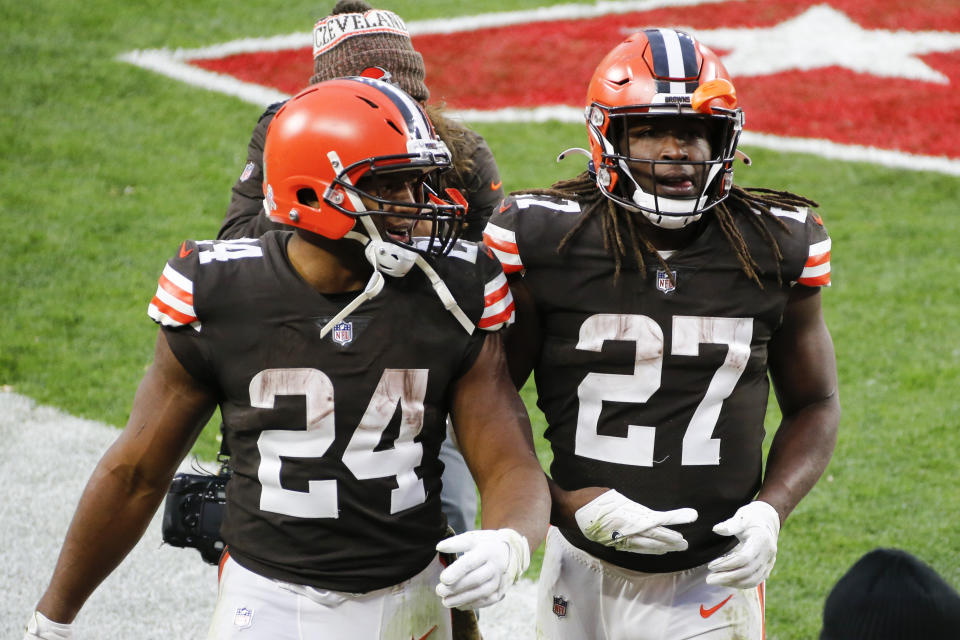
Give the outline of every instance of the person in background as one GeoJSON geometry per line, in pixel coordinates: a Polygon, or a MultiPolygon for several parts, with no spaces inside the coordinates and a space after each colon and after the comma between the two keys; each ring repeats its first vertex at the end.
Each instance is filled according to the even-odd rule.
{"type": "MultiPolygon", "coordinates": [[[[427,103],[430,93],[425,83],[425,66],[421,54],[415,50],[403,20],[391,11],[374,9],[363,0],[339,0],[328,16],[318,21],[314,27],[314,64],[310,84],[343,76],[372,74],[387,79],[405,91],[425,107],[438,133],[452,153],[453,166],[434,186],[438,192],[451,187],[461,191],[467,200],[468,208],[462,238],[479,242],[485,221],[502,200],[504,194],[497,164],[486,142],[479,134],[445,116],[442,109],[427,103]]],[[[218,235],[218,239],[255,238],[280,226],[263,215],[262,158],[265,133],[270,122],[283,102],[268,106],[254,129],[248,147],[247,160],[239,178],[232,188],[232,197],[218,235]]],[[[448,425],[448,436],[440,454],[445,466],[442,499],[448,522],[455,532],[460,533],[474,528],[477,512],[476,490],[462,456],[458,451],[453,431],[448,425]]],[[[429,229],[422,224],[416,234],[428,233],[429,229]]]]}
{"type": "Polygon", "coordinates": [[[483,234],[510,278],[518,315],[506,348],[515,384],[523,384],[532,368],[554,458],[551,466],[553,509],[540,580],[537,616],[538,633],[551,640],[762,639],[765,581],[774,565],[781,524],[821,476],[834,451],[840,414],[833,342],[822,317],[820,289],[830,281],[830,239],[811,200],[786,192],[741,188],[733,183],[733,165],[744,120],[732,81],[717,55],[688,34],[670,29],[647,29],[630,36],[602,59],[588,86],[586,116],[590,146],[588,171],[547,189],[515,194],[491,218],[483,234]],[[763,439],[770,380],[783,416],[763,471],[763,439]]]}
{"type": "Polygon", "coordinates": [[[960,594],[929,566],[903,549],[878,548],[863,555],[833,587],[825,602],[820,640],[955,640],[960,634],[960,594]]]}

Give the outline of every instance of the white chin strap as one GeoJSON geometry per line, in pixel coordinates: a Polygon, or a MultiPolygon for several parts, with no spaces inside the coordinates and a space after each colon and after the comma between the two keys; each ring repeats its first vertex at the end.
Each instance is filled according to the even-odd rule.
{"type": "MultiPolygon", "coordinates": [[[[383,239],[370,216],[358,216],[367,235],[352,230],[346,233],[344,238],[358,241],[365,245],[364,254],[367,260],[375,269],[363,291],[321,329],[321,338],[363,303],[379,294],[383,289],[385,281],[382,274],[394,277],[403,277],[416,265],[424,272],[444,306],[457,320],[471,336],[476,327],[461,309],[448,288],[430,264],[419,253],[383,239]]],[[[340,180],[348,185],[352,184],[347,176],[342,174],[343,166],[336,152],[332,150],[327,154],[336,175],[340,175],[340,180]]],[[[353,190],[343,189],[355,212],[362,213],[367,210],[361,199],[353,190]]]]}
{"type": "MultiPolygon", "coordinates": [[[[699,220],[702,216],[704,206],[709,198],[704,192],[698,199],[681,199],[658,197],[643,190],[635,179],[624,161],[620,160],[621,175],[627,176],[635,187],[631,199],[637,206],[637,211],[641,212],[650,222],[659,227],[672,230],[683,228],[699,220]]],[[[719,170],[719,165],[713,165],[704,181],[704,185],[710,185],[719,170]]]]}

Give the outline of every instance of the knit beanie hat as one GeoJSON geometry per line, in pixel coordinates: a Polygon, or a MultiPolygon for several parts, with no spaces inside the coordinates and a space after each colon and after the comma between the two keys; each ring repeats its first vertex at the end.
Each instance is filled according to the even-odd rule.
{"type": "Polygon", "coordinates": [[[422,104],[429,98],[429,91],[424,83],[425,67],[421,54],[414,49],[406,26],[401,18],[391,11],[374,9],[363,0],[339,0],[329,15],[316,23],[313,30],[314,75],[310,79],[311,84],[335,78],[360,74],[366,69],[379,66],[390,74],[389,80],[422,104]]]}
{"type": "Polygon", "coordinates": [[[876,549],[866,554],[837,582],[825,602],[821,640],[955,640],[960,632],[960,595],[931,568],[905,551],[894,549],[876,549]]]}

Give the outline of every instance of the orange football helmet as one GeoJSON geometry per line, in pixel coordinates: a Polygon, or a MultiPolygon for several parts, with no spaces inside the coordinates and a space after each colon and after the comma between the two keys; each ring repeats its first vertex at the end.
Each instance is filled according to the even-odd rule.
{"type": "Polygon", "coordinates": [[[652,223],[668,229],[680,228],[699,219],[704,212],[727,197],[733,183],[733,163],[744,121],[730,76],[717,55],[688,34],[671,29],[649,29],[632,35],[607,54],[597,67],[589,84],[585,114],[590,141],[590,152],[598,186],[606,196],[629,210],[643,212],[652,223]],[[663,118],[697,118],[707,126],[711,157],[704,161],[631,158],[627,136],[629,127],[644,123],[655,129],[663,118]],[[685,198],[658,196],[656,188],[644,190],[635,178],[628,164],[644,163],[650,166],[655,184],[658,167],[664,173],[669,171],[668,165],[697,165],[701,182],[694,197],[685,198]]]}
{"type": "Polygon", "coordinates": [[[340,239],[353,231],[369,237],[377,234],[372,224],[355,225],[360,217],[379,214],[430,221],[433,232],[430,242],[401,247],[428,253],[445,253],[453,246],[462,226],[466,204],[459,192],[448,190],[448,200],[442,199],[425,184],[430,176],[451,166],[450,151],[439,138],[420,104],[398,88],[380,80],[363,77],[352,77],[331,80],[312,85],[291,98],[277,113],[268,127],[264,150],[264,209],[270,220],[300,228],[332,239],[340,239]],[[361,189],[363,179],[394,172],[414,172],[420,179],[416,203],[389,200],[361,189]],[[380,209],[367,209],[360,196],[375,202],[380,209]],[[403,207],[403,212],[381,210],[385,204],[403,207]]]}

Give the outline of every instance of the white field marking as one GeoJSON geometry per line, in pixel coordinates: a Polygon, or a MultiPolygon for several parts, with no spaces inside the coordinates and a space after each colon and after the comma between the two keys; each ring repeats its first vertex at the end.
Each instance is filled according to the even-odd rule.
{"type": "MultiPolygon", "coordinates": [[[[312,33],[305,32],[261,38],[247,38],[195,49],[173,49],[134,50],[119,55],[116,59],[162,74],[193,86],[226,94],[261,107],[287,99],[290,95],[266,86],[245,82],[228,75],[209,71],[190,65],[188,60],[217,58],[236,54],[310,47],[312,43],[312,33]]],[[[619,2],[599,1],[594,4],[567,4],[522,11],[504,12],[410,22],[407,26],[412,35],[452,33],[535,22],[595,17],[664,8],[719,3],[728,0],[628,0],[619,2]]],[[[960,161],[938,156],[926,156],[856,145],[847,145],[819,139],[798,138],[746,132],[742,136],[743,144],[777,151],[806,153],[834,160],[871,163],[892,168],[936,172],[951,175],[960,175],[960,161]]],[[[469,122],[481,123],[570,122],[579,123],[583,121],[582,109],[568,106],[542,106],[533,108],[512,107],[494,110],[450,110],[450,115],[469,122]]]]}
{"type": "MultiPolygon", "coordinates": [[[[0,602],[0,638],[20,638],[29,616],[52,574],[63,539],[84,485],[101,455],[121,432],[103,423],[78,418],[49,407],[39,406],[32,399],[0,387],[0,481],[5,493],[0,503],[0,602]]],[[[176,548],[161,544],[161,512],[157,512],[142,539],[119,567],[96,590],[76,619],[78,635],[84,638],[138,638],[144,640],[203,640],[217,596],[217,568],[203,562],[196,550],[176,548]]],[[[483,610],[479,624],[486,640],[533,639],[536,584],[523,579],[501,602],[483,610]]],[[[197,463],[188,459],[180,468],[187,471],[197,463]]],[[[201,463],[208,471],[216,470],[216,463],[201,463]]]]}
{"type": "MultiPolygon", "coordinates": [[[[829,140],[780,136],[746,131],[742,134],[741,144],[775,151],[811,154],[833,160],[870,163],[892,168],[922,171],[931,171],[960,177],[960,161],[938,156],[926,156],[865,146],[836,143],[829,140]]],[[[583,109],[566,106],[545,106],[527,109],[521,108],[509,108],[488,111],[480,110],[449,111],[450,115],[469,122],[494,123],[548,122],[583,123],[583,109]]]]}

